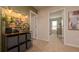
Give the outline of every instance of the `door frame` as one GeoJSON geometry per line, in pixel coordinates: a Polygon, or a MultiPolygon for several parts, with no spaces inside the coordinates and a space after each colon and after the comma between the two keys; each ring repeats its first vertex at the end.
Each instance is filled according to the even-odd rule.
{"type": "MultiPolygon", "coordinates": [[[[31,19],[32,20],[31,16],[32,18],[31,14],[34,14],[36,17],[35,21],[39,22],[37,21],[38,19],[37,20],[38,16],[34,11],[30,10],[30,32],[32,30],[31,27],[31,21],[32,23],[31,19]]],[[[35,27],[36,31],[36,37],[33,39],[38,39],[38,23],[35,23],[36,27],[37,25],[37,30],[35,27]]]]}
{"type": "MultiPolygon", "coordinates": [[[[48,12],[48,39],[50,42],[50,22],[49,24],[50,20],[50,13],[54,13],[59,11],[63,11],[62,13],[63,15],[63,19],[62,17],[63,20],[63,33],[64,31],[63,38],[65,34],[64,30],[65,32],[64,27],[65,23],[64,25],[65,17],[65,13],[66,15],[65,10],[65,8],[61,8],[59,9],[52,10],[48,12]]],[[[60,17],[62,16],[54,16],[56,17],[60,17]]],[[[64,37],[63,40],[64,42],[64,37]]]]}

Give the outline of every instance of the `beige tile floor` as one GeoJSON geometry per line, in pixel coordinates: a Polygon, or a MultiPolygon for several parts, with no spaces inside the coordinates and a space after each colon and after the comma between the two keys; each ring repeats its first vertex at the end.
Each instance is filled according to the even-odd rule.
{"type": "Polygon", "coordinates": [[[60,39],[51,39],[49,42],[41,40],[35,40],[34,38],[33,43],[33,47],[28,50],[28,52],[78,52],[79,50],[79,48],[69,47],[71,46],[66,46],[64,45],[62,40],[60,39]]]}

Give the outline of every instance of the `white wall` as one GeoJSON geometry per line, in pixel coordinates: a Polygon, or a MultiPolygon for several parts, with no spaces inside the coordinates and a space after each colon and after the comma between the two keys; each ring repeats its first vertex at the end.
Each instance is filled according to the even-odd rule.
{"type": "Polygon", "coordinates": [[[1,18],[0,20],[0,52],[1,50],[1,18]]]}
{"type": "Polygon", "coordinates": [[[1,50],[1,12],[2,12],[0,7],[0,52],[1,50]]]}
{"type": "Polygon", "coordinates": [[[75,47],[79,47],[79,30],[68,30],[68,12],[74,10],[79,10],[79,7],[66,7],[66,15],[65,13],[66,17],[64,23],[65,21],[65,34],[64,38],[65,36],[64,43],[67,45],[74,46],[75,47]]]}
{"type": "Polygon", "coordinates": [[[40,10],[38,16],[38,28],[39,26],[38,33],[38,37],[41,41],[42,40],[48,41],[48,12],[47,14],[48,10],[40,10]]]}
{"type": "Polygon", "coordinates": [[[39,11],[39,32],[38,30],[39,34],[39,39],[49,41],[50,40],[48,34],[49,34],[48,30],[49,31],[48,27],[49,29],[48,24],[49,24],[48,21],[48,14],[51,10],[52,11],[59,9],[65,8],[65,12],[64,21],[64,44],[67,45],[78,47],[79,47],[79,30],[68,30],[68,12],[74,10],[79,10],[79,7],[74,7],[76,6],[72,7],[73,6],[69,7],[64,6],[66,7],[59,6],[61,7],[50,7],[43,9],[39,11]]]}

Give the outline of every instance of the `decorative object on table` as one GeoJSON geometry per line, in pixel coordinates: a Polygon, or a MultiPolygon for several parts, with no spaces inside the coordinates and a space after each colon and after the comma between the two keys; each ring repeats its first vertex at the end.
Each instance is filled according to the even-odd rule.
{"type": "Polygon", "coordinates": [[[28,30],[27,21],[28,15],[23,15],[25,14],[18,13],[12,10],[8,9],[3,9],[3,19],[6,24],[5,23],[5,27],[9,27],[10,22],[11,23],[15,23],[16,27],[16,30],[17,28],[20,32],[24,32],[22,31],[26,32],[28,30]]]}
{"type": "Polygon", "coordinates": [[[72,11],[68,13],[68,29],[71,30],[79,30],[79,10],[74,10],[76,11],[72,11]]]}

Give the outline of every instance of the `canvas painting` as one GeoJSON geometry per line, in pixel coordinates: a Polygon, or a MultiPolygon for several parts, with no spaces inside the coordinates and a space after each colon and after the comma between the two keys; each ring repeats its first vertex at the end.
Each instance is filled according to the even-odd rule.
{"type": "Polygon", "coordinates": [[[73,30],[79,30],[79,10],[75,10],[77,11],[72,11],[68,13],[68,29],[73,30]]]}

